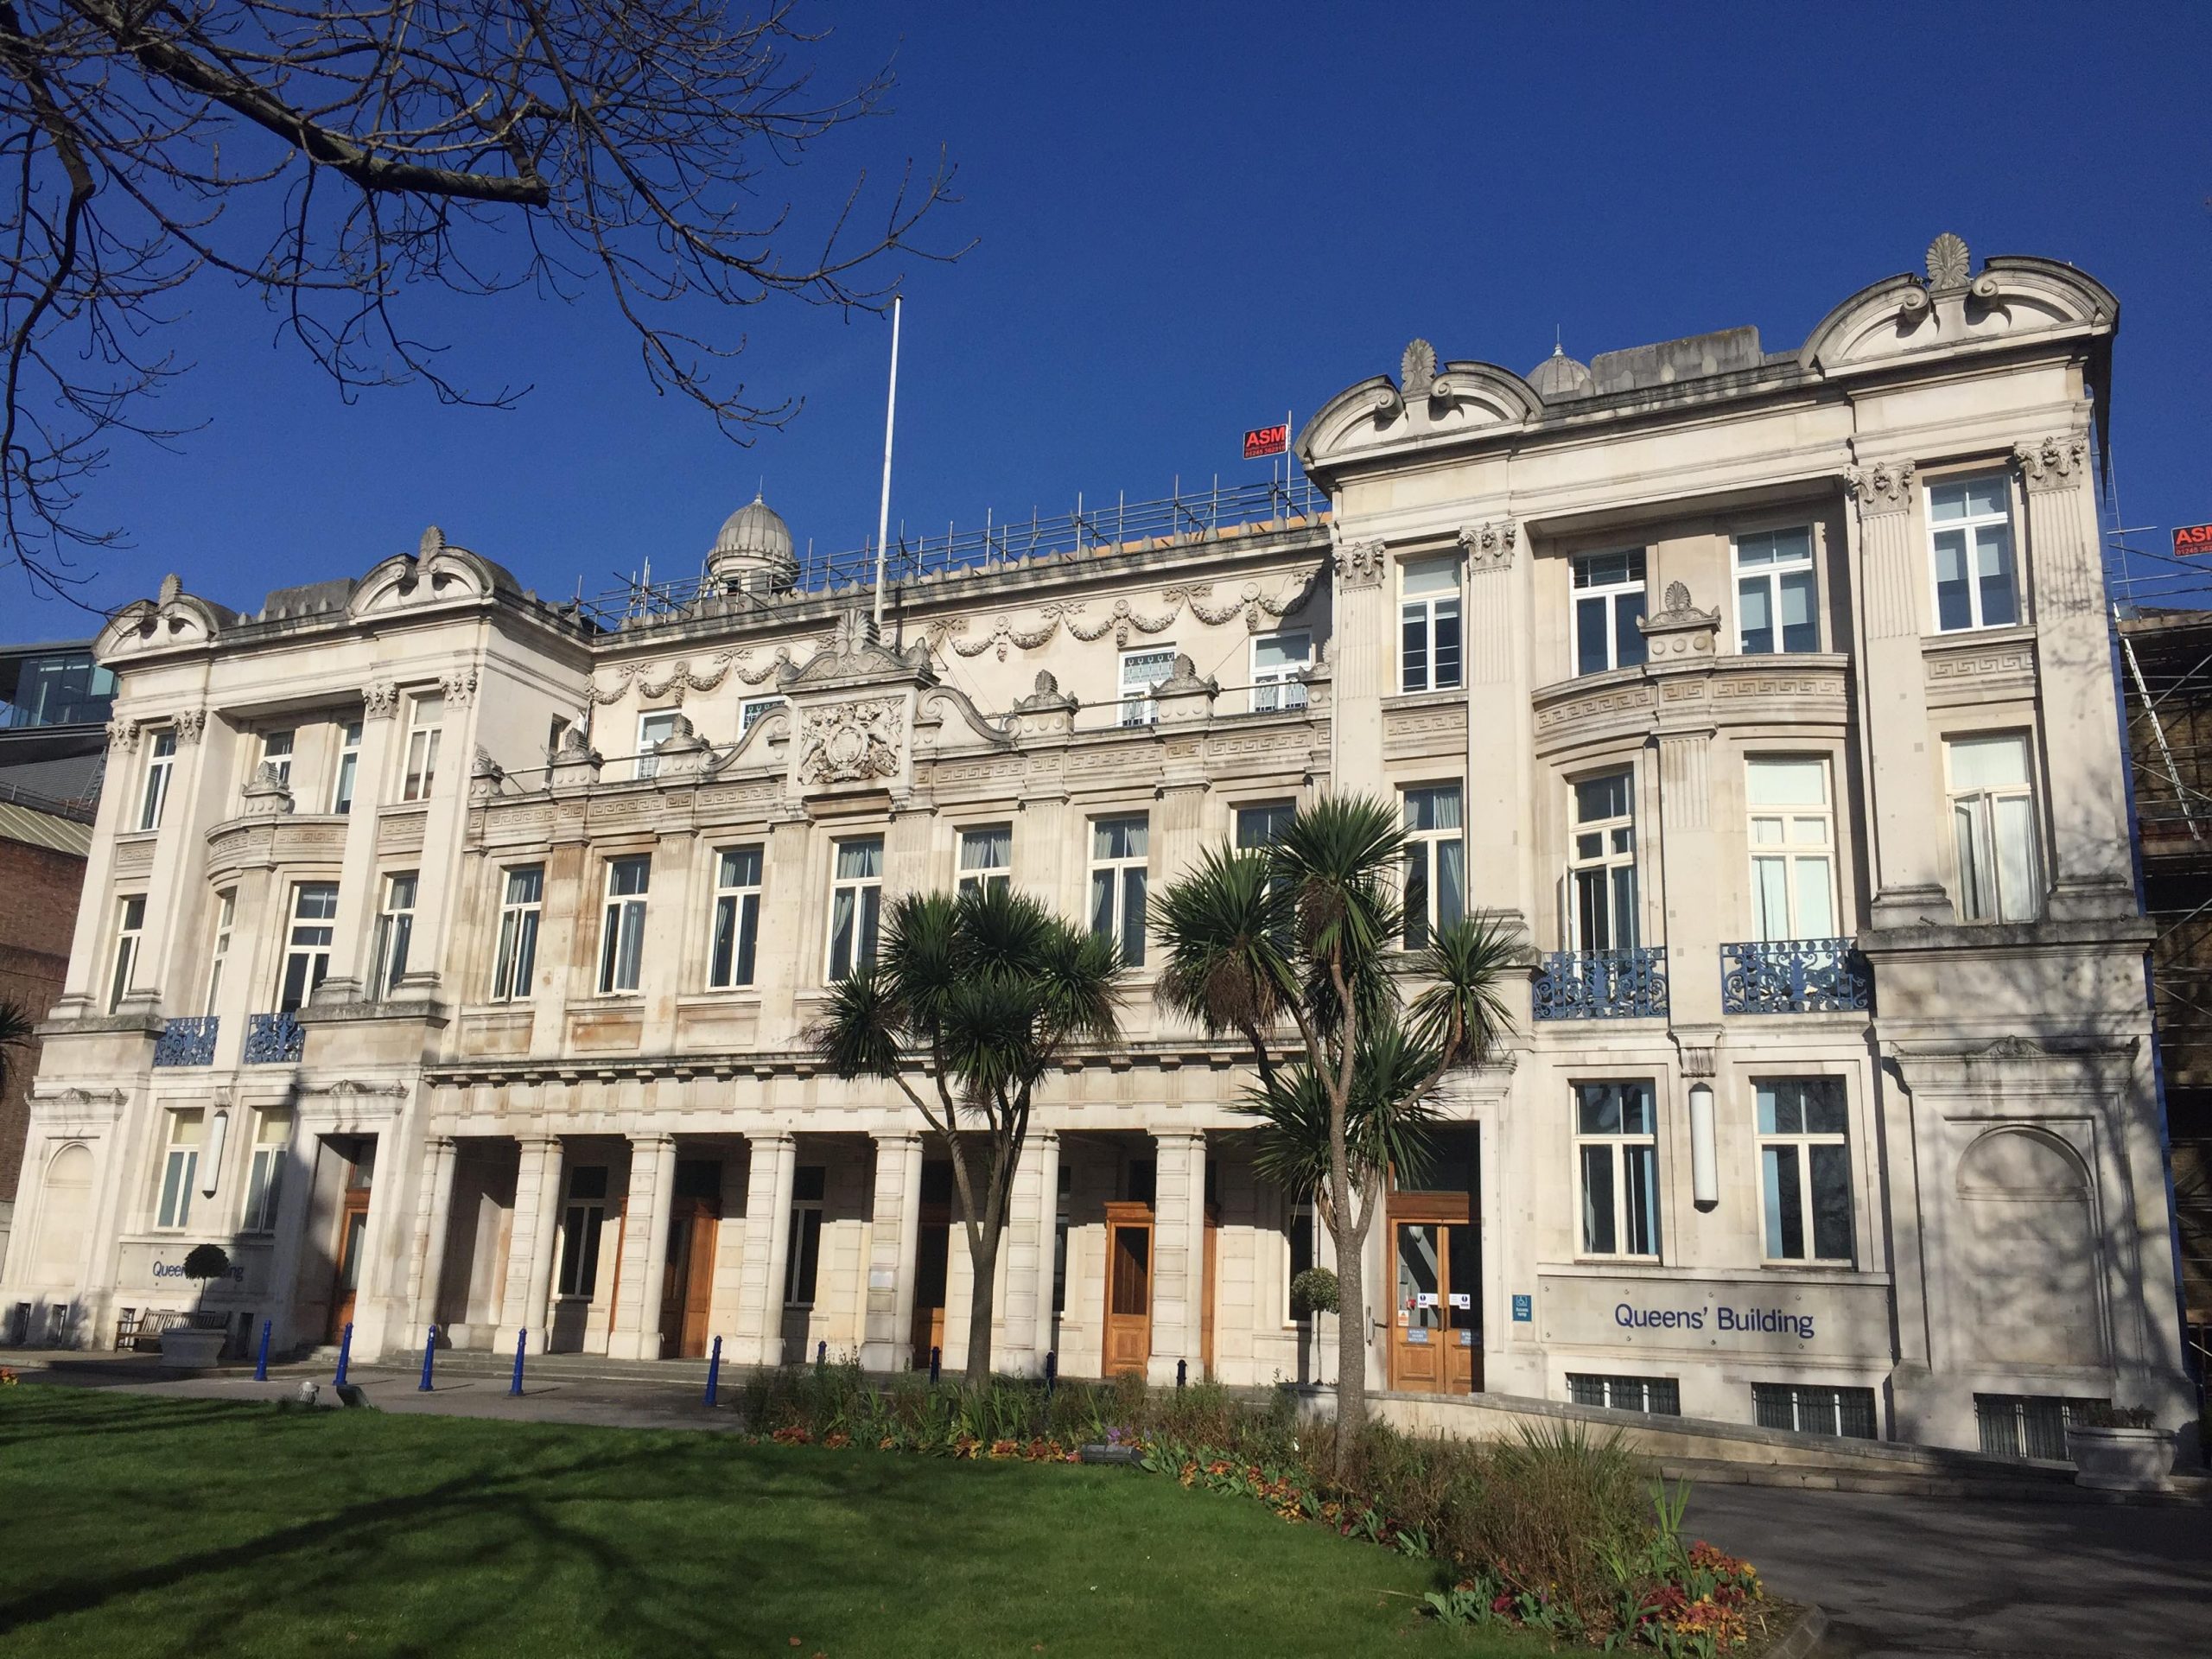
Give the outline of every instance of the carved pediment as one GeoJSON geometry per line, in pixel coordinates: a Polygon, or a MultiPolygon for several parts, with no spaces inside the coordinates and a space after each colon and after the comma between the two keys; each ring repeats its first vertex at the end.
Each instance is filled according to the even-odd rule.
{"type": "Polygon", "coordinates": [[[874,637],[867,614],[858,610],[847,611],[828,647],[816,652],[803,667],[781,669],[778,677],[780,688],[787,693],[817,688],[876,681],[895,680],[908,684],[935,682],[927,639],[919,638],[902,652],[894,651],[874,637]]]}
{"type": "Polygon", "coordinates": [[[1977,276],[1967,243],[1952,233],[1938,236],[1926,251],[1926,279],[1914,273],[1899,274],[1861,290],[1836,307],[1811,333],[1798,353],[1801,366],[1823,373],[2003,338],[2087,329],[2108,334],[2117,323],[2117,300],[2102,284],[2069,265],[2036,257],[1998,257],[1986,260],[1977,276]]]}
{"type": "Polygon", "coordinates": [[[1299,436],[1300,457],[1309,467],[1463,433],[1516,430],[1542,417],[1543,402],[1522,378],[1497,365],[1477,361],[1452,361],[1438,368],[1433,348],[1418,340],[1408,347],[1402,362],[1399,385],[1380,375],[1347,390],[1325,405],[1299,436]]]}
{"type": "Polygon", "coordinates": [[[180,578],[173,573],[163,579],[155,600],[134,601],[116,612],[98,636],[93,647],[95,658],[105,664],[118,658],[145,656],[172,650],[197,648],[213,644],[224,628],[242,620],[238,613],[183,592],[180,578]]]}
{"type": "Polygon", "coordinates": [[[416,553],[395,556],[375,567],[364,577],[348,603],[348,613],[354,617],[379,615],[435,606],[481,603],[500,592],[515,593],[515,583],[503,569],[472,551],[448,543],[435,525],[425,531],[416,553]]]}

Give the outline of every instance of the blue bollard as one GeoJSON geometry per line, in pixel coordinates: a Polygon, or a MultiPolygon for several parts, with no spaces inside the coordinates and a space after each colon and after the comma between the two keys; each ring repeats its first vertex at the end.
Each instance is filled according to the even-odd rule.
{"type": "Polygon", "coordinates": [[[1057,1351],[1048,1351],[1045,1362],[1045,1382],[1048,1396],[1055,1391],[1057,1382],[1057,1351]]]}
{"type": "Polygon", "coordinates": [[[433,1324],[427,1330],[424,1357],[418,1391],[429,1392],[433,1390],[433,1365],[437,1327],[433,1324]]]}
{"type": "Polygon", "coordinates": [[[703,1404],[710,1408],[717,1404],[719,1372],[721,1354],[722,1340],[719,1335],[713,1339],[709,1360],[709,1365],[704,1393],[703,1404]]]}
{"type": "Polygon", "coordinates": [[[343,1326],[334,1387],[341,1389],[346,1386],[353,1325],[350,1321],[343,1326]]]}
{"type": "Polygon", "coordinates": [[[815,1363],[818,1371],[826,1366],[826,1340],[818,1341],[815,1363]]]}
{"type": "Polygon", "coordinates": [[[1176,1376],[1176,1386],[1179,1390],[1185,1388],[1187,1374],[1187,1360],[1179,1360],[1176,1376]]]}
{"type": "Polygon", "coordinates": [[[509,1396],[518,1397],[523,1395],[523,1383],[527,1338],[527,1329],[519,1330],[509,1396]]]}
{"type": "Polygon", "coordinates": [[[931,1385],[934,1386],[940,1381],[942,1352],[940,1347],[933,1345],[931,1350],[929,1373],[931,1385]]]}
{"type": "Polygon", "coordinates": [[[271,1337],[272,1321],[264,1320],[258,1347],[255,1374],[255,1381],[264,1382],[267,1380],[269,1352],[271,1337]]]}

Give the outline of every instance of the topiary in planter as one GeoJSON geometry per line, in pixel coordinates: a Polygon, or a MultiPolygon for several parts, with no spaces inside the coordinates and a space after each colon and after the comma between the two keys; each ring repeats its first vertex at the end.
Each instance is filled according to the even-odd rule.
{"type": "Polygon", "coordinates": [[[188,1279],[201,1282],[227,1275],[231,1270],[232,1263],[226,1251],[219,1244],[203,1243],[192,1248],[183,1263],[183,1274],[188,1279]]]}
{"type": "Polygon", "coordinates": [[[1311,1268],[1294,1276],[1290,1288],[1291,1307],[1294,1318],[1303,1319],[1317,1313],[1337,1312],[1340,1304],[1338,1277],[1332,1270],[1322,1268],[1311,1268]]]}

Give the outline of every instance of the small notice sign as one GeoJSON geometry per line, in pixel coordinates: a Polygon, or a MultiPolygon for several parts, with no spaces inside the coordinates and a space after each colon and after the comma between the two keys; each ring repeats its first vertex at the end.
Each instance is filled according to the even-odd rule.
{"type": "Polygon", "coordinates": [[[2212,553],[2212,524],[2201,524],[2177,528],[2173,533],[2173,552],[2177,556],[2200,556],[2212,553]]]}
{"type": "Polygon", "coordinates": [[[1511,1297],[1511,1318],[1515,1323],[1533,1323],[1533,1297],[1529,1294],[1516,1294],[1511,1297]]]}

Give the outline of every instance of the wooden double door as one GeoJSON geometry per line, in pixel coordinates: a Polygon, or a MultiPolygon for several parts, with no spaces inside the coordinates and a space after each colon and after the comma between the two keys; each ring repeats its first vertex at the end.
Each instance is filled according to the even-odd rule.
{"type": "Polygon", "coordinates": [[[333,1344],[340,1343],[345,1328],[353,1321],[360,1276],[365,1268],[365,1247],[372,1189],[365,1184],[350,1186],[344,1192],[340,1220],[327,1340],[333,1344]]]}
{"type": "MultiPolygon", "coordinates": [[[[1106,1205],[1107,1275],[1102,1370],[1105,1376],[1147,1372],[1153,1350],[1154,1213],[1151,1205],[1140,1202],[1117,1202],[1106,1205]]],[[[1205,1218],[1200,1295],[1200,1373],[1211,1371],[1213,1354],[1214,1288],[1218,1211],[1208,1205],[1205,1218]]]]}
{"type": "Polygon", "coordinates": [[[1389,1211],[1389,1274],[1395,1294],[1389,1344],[1389,1387],[1414,1392],[1470,1393],[1482,1389],[1482,1303],[1479,1234],[1468,1199],[1460,1194],[1393,1194],[1389,1211]]]}
{"type": "Polygon", "coordinates": [[[668,1228],[659,1327],[662,1356],[690,1358],[704,1357],[708,1351],[719,1220],[719,1202],[704,1197],[691,1196],[675,1198],[668,1228]]]}

